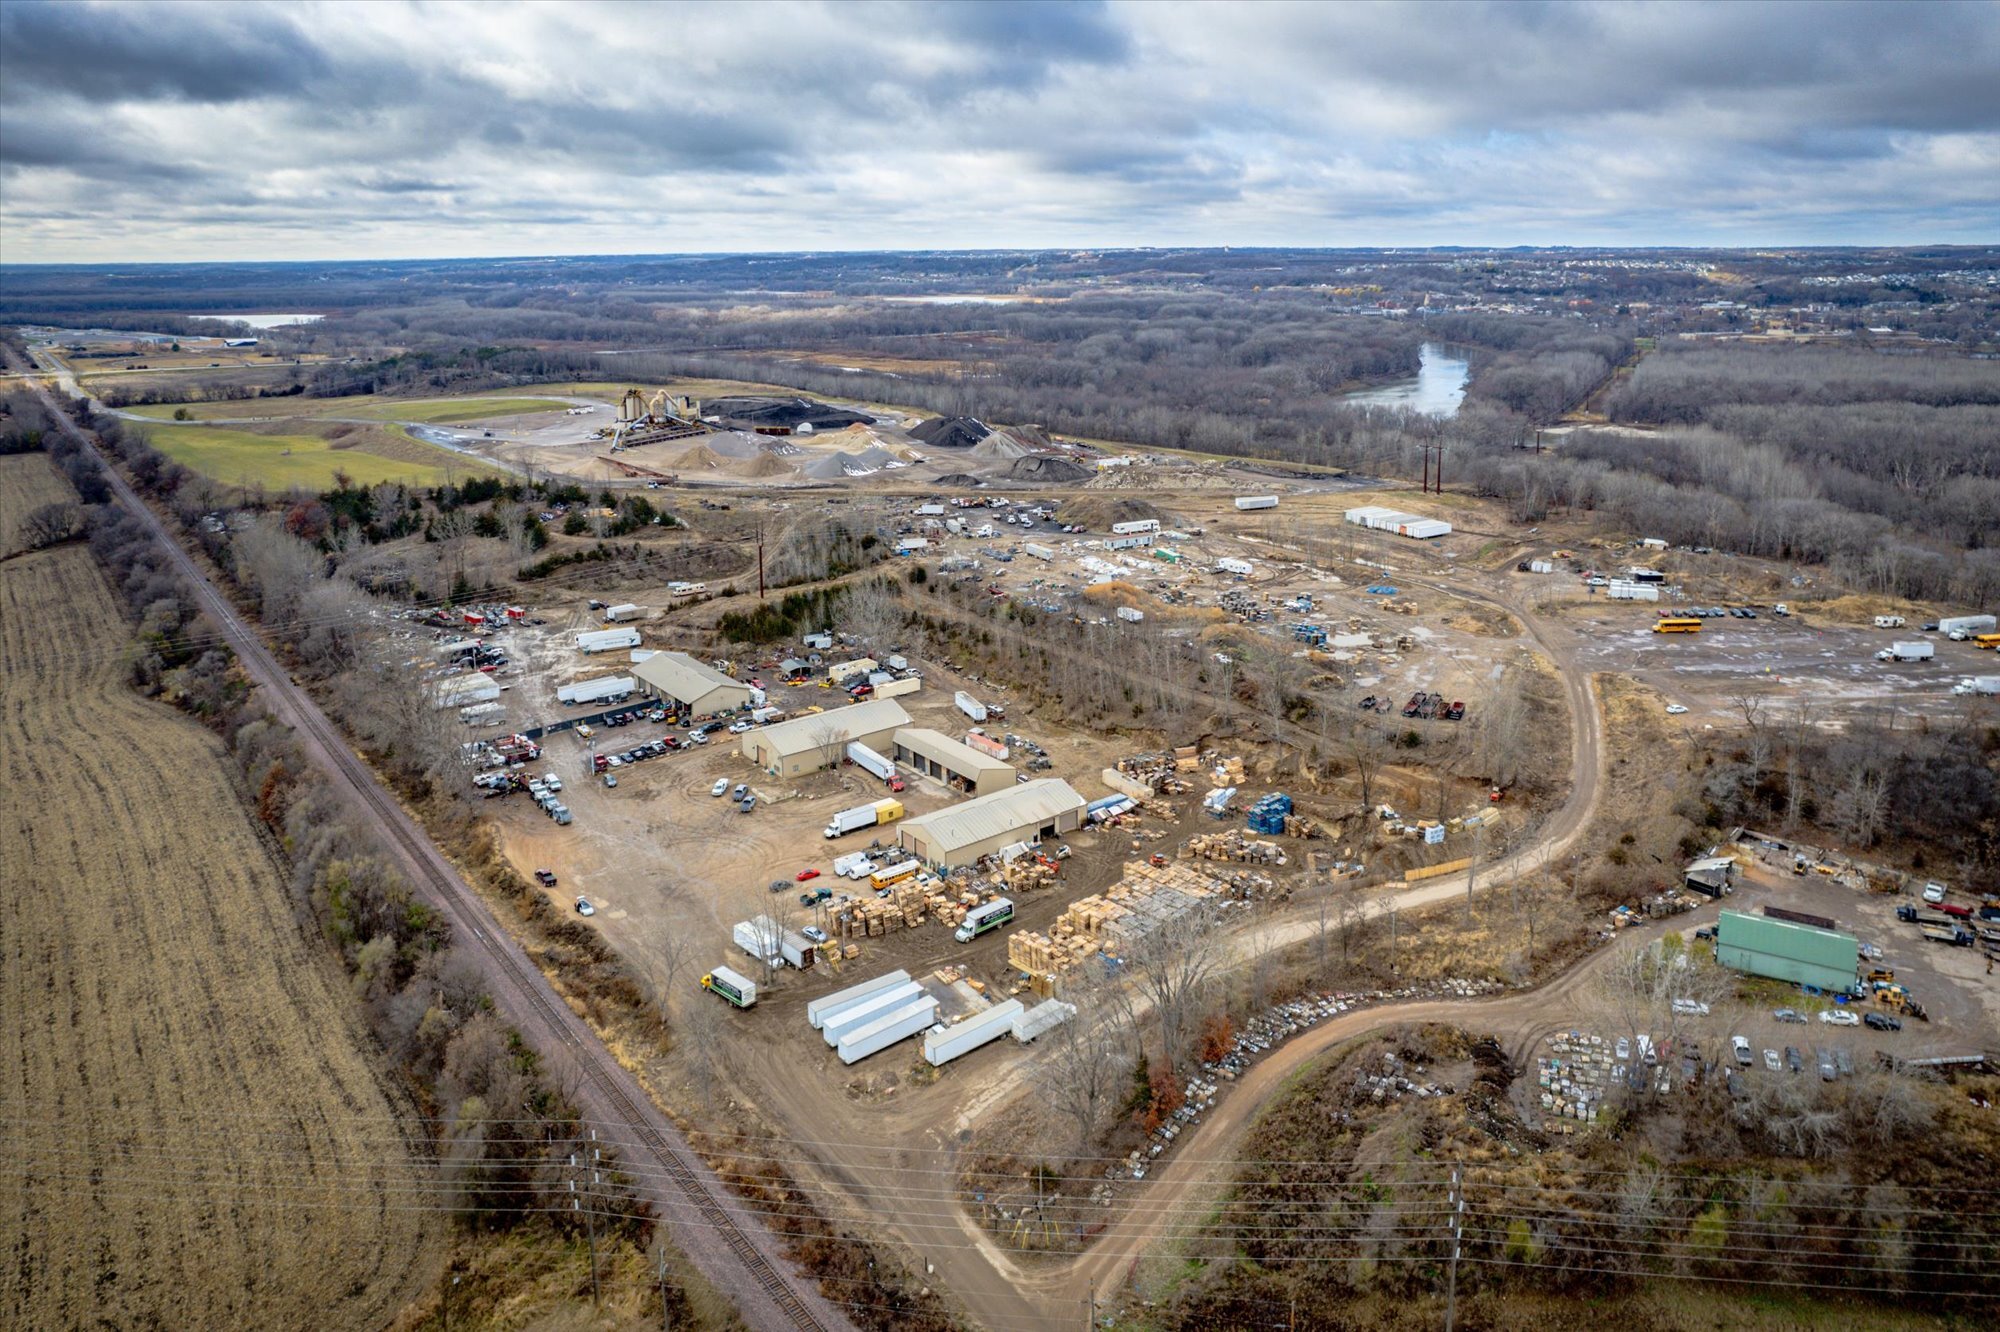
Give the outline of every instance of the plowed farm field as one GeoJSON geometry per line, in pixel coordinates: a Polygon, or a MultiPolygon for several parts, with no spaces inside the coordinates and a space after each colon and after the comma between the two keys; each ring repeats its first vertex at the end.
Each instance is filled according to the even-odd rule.
{"type": "Polygon", "coordinates": [[[107,585],[86,549],[76,545],[0,561],[0,1118],[0,1326],[24,1328],[379,1328],[438,1273],[443,1253],[443,1219],[404,1104],[390,1095],[334,962],[306,939],[290,908],[279,870],[231,788],[220,743],[188,719],[126,691],[122,679],[126,631],[107,585]]]}
{"type": "Polygon", "coordinates": [[[20,536],[21,524],[28,514],[47,504],[76,500],[76,494],[43,454],[0,456],[0,558],[26,548],[20,536]]]}

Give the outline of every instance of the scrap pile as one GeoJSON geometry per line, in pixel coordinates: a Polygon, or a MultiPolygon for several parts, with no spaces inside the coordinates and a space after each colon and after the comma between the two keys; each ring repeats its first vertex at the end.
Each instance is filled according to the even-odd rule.
{"type": "Polygon", "coordinates": [[[1054,859],[1038,853],[1030,855],[1021,855],[1000,865],[1000,880],[1009,893],[1026,893],[1053,886],[1059,874],[1060,864],[1054,859]]]}
{"type": "Polygon", "coordinates": [[[1287,856],[1277,843],[1250,839],[1242,831],[1232,828],[1217,833],[1196,835],[1183,842],[1179,850],[1179,858],[1186,859],[1283,865],[1287,863],[1287,856]]]}

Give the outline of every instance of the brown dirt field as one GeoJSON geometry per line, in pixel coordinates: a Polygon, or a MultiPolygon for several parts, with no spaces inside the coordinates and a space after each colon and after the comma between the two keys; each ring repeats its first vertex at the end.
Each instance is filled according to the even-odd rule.
{"type": "Polygon", "coordinates": [[[192,722],[128,692],[122,683],[123,619],[87,550],[67,546],[0,565],[0,828],[0,975],[0,1108],[12,1166],[0,1195],[0,1238],[9,1256],[0,1326],[380,1328],[435,1277],[443,1255],[434,1179],[406,1135],[411,1109],[386,1091],[335,965],[303,937],[276,866],[231,787],[219,743],[192,722]]]}
{"type": "Polygon", "coordinates": [[[20,525],[29,513],[43,505],[75,500],[75,493],[42,453],[0,457],[0,557],[11,555],[26,548],[19,538],[20,525]]]}

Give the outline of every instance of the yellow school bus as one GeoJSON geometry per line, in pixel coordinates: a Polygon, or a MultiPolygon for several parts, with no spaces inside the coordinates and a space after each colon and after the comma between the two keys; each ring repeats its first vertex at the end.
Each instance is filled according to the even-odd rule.
{"type": "Polygon", "coordinates": [[[2000,633],[1988,633],[1973,636],[1970,641],[1975,648],[1992,649],[2000,648],[2000,633]]]}
{"type": "Polygon", "coordinates": [[[1653,633],[1698,633],[1703,629],[1702,619],[1691,617],[1663,617],[1654,622],[1653,633]]]}

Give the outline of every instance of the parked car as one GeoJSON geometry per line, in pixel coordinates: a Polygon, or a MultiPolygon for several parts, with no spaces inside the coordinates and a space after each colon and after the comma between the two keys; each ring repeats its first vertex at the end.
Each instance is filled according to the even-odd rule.
{"type": "Polygon", "coordinates": [[[1677,1014],[1685,1016],[1707,1016],[1710,1011],[1709,1005],[1687,998],[1677,998],[1672,1001],[1672,1010],[1677,1014]]]}
{"type": "Polygon", "coordinates": [[[738,806],[739,813],[747,814],[752,813],[756,805],[756,798],[753,794],[745,797],[738,806]]]}
{"type": "Polygon", "coordinates": [[[1820,1021],[1828,1025],[1848,1027],[1860,1025],[1860,1018],[1850,1010],[1842,1009],[1826,1009],[1819,1014],[1820,1021]]]}
{"type": "Polygon", "coordinates": [[[801,928],[800,933],[803,937],[814,943],[825,943],[828,939],[827,935],[820,927],[807,925],[801,928]]]}
{"type": "Polygon", "coordinates": [[[1901,1031],[1901,1024],[1898,1019],[1879,1012],[1870,1012],[1864,1015],[1865,1025],[1874,1030],[1888,1032],[1901,1031]]]}
{"type": "Polygon", "coordinates": [[[585,917],[594,916],[595,908],[586,897],[580,896],[576,900],[575,908],[578,914],[585,917]]]}
{"type": "Polygon", "coordinates": [[[731,793],[731,798],[739,802],[743,800],[748,792],[747,784],[739,783],[733,789],[731,793]]]}
{"type": "Polygon", "coordinates": [[[1737,1064],[1748,1067],[1752,1062],[1751,1045],[1743,1035],[1736,1035],[1731,1038],[1732,1051],[1737,1064]]]}
{"type": "Polygon", "coordinates": [[[1615,1043],[1615,1056],[1621,1062],[1629,1060],[1631,1052],[1631,1044],[1628,1037],[1618,1036],[1615,1043]]]}
{"type": "Polygon", "coordinates": [[[1795,1074],[1802,1072],[1803,1065],[1800,1053],[1796,1047],[1786,1045],[1784,1052],[1785,1065],[1795,1074]]]}
{"type": "Polygon", "coordinates": [[[728,729],[731,734],[742,734],[752,729],[751,724],[747,721],[738,721],[730,725],[728,729]]]}
{"type": "Polygon", "coordinates": [[[607,772],[603,777],[603,781],[606,788],[616,788],[618,784],[618,779],[615,774],[607,772]]]}
{"type": "Polygon", "coordinates": [[[1829,1082],[1836,1080],[1838,1073],[1831,1051],[1821,1050],[1818,1056],[1818,1071],[1822,1081],[1829,1082]]]}
{"type": "Polygon", "coordinates": [[[1665,710],[1668,715],[1683,715],[1689,712],[1689,708],[1684,705],[1676,704],[1669,704],[1665,710]]]}
{"type": "Polygon", "coordinates": [[[798,872],[795,878],[795,882],[805,882],[819,877],[821,872],[818,868],[808,868],[798,872]]]}
{"type": "Polygon", "coordinates": [[[1774,1049],[1766,1048],[1763,1052],[1763,1061],[1768,1071],[1775,1073],[1783,1070],[1779,1052],[1774,1049]]]}
{"type": "Polygon", "coordinates": [[[711,797],[723,797],[730,788],[726,778],[718,778],[710,789],[711,797]]]}
{"type": "Polygon", "coordinates": [[[557,876],[551,871],[547,869],[537,869],[533,872],[535,878],[542,886],[552,888],[557,886],[557,876]]]}
{"type": "Polygon", "coordinates": [[[1781,1022],[1803,1024],[1807,1022],[1806,1018],[1795,1010],[1788,1008],[1784,1008],[1775,1011],[1773,1015],[1775,1019],[1781,1022]]]}
{"type": "Polygon", "coordinates": [[[1922,898],[1925,903],[1935,905],[1941,903],[1945,900],[1946,892],[1944,885],[1930,881],[1923,890],[1922,898]]]}

